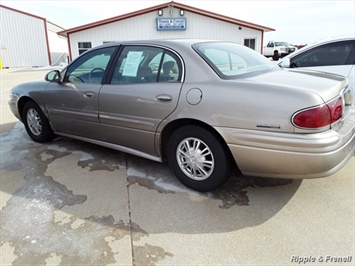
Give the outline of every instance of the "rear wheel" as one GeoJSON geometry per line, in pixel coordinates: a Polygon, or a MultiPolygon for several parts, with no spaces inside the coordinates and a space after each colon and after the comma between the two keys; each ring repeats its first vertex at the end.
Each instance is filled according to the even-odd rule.
{"type": "Polygon", "coordinates": [[[193,125],[189,125],[178,129],[172,134],[169,140],[167,148],[167,154],[169,165],[176,176],[184,185],[194,190],[205,192],[217,189],[220,186],[228,179],[230,175],[231,163],[229,155],[225,149],[223,144],[219,141],[217,137],[205,128],[193,125]]]}
{"type": "Polygon", "coordinates": [[[28,134],[34,141],[42,143],[50,141],[54,138],[54,134],[50,126],[49,122],[47,118],[43,113],[39,106],[35,103],[31,101],[24,104],[23,111],[23,122],[25,126],[26,130],[28,134]]]}

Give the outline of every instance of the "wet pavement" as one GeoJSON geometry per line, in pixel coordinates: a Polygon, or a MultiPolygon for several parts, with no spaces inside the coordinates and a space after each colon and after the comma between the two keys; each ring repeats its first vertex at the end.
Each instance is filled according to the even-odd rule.
{"type": "Polygon", "coordinates": [[[1,203],[0,237],[1,265],[69,265],[77,264],[108,265],[234,265],[240,264],[268,265],[296,265],[308,259],[312,265],[334,265],[335,259],[337,264],[354,265],[355,169],[355,157],[338,173],[326,178],[310,180],[288,180],[233,176],[222,188],[210,193],[197,193],[186,188],[177,181],[166,164],[157,163],[123,153],[68,138],[58,138],[49,143],[39,144],[30,140],[25,131],[24,126],[13,117],[7,107],[8,91],[14,85],[21,82],[40,79],[46,72],[36,71],[1,70],[0,74],[1,82],[1,120],[0,147],[1,203]]]}

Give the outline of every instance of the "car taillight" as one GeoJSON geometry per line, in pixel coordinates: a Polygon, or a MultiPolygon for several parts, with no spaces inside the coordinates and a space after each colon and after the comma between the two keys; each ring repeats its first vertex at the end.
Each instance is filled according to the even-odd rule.
{"type": "Polygon", "coordinates": [[[337,98],[327,104],[330,110],[331,114],[331,123],[333,123],[340,119],[343,115],[343,100],[340,96],[339,98],[337,98]]]}
{"type": "Polygon", "coordinates": [[[343,113],[343,101],[341,97],[338,97],[331,101],[326,104],[297,112],[295,115],[293,115],[292,121],[295,126],[303,128],[319,128],[330,125],[338,120],[342,117],[343,113]]]}

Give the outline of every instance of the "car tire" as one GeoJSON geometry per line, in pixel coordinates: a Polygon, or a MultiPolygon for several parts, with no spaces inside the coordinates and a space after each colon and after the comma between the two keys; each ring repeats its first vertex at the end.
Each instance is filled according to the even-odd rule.
{"type": "Polygon", "coordinates": [[[43,113],[40,107],[36,103],[29,101],[25,103],[23,109],[23,113],[22,120],[25,126],[27,132],[31,139],[37,142],[42,143],[51,141],[55,137],[47,118],[43,113]]]}
{"type": "Polygon", "coordinates": [[[221,186],[230,176],[231,162],[229,154],[221,141],[211,132],[203,127],[192,125],[188,125],[175,130],[168,141],[167,150],[167,156],[169,165],[172,170],[179,181],[187,187],[200,192],[206,192],[214,190],[221,186]]]}

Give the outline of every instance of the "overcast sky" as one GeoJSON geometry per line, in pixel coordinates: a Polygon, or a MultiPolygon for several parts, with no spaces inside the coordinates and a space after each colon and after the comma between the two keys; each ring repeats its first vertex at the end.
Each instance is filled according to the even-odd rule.
{"type": "MultiPolygon", "coordinates": [[[[276,32],[269,32],[265,34],[264,41],[272,40],[287,41],[294,44],[309,44],[321,39],[335,36],[355,34],[355,0],[334,0],[330,1],[318,0],[296,0],[260,1],[248,0],[210,1],[196,0],[192,1],[176,0],[177,2],[243,20],[253,23],[276,29],[276,32]]],[[[7,6],[42,17],[62,27],[67,29],[104,19],[120,15],[163,3],[169,2],[169,0],[139,1],[133,0],[129,1],[117,0],[106,1],[80,0],[70,0],[52,1],[48,0],[34,1],[1,0],[1,4],[7,6]]],[[[208,24],[205,29],[208,30],[208,24]]]]}

